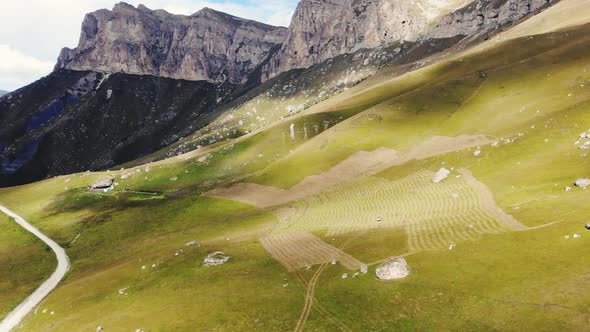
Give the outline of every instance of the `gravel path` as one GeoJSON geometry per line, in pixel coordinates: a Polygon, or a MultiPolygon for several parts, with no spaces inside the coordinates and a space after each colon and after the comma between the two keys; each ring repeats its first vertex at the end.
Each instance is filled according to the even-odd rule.
{"type": "Polygon", "coordinates": [[[22,227],[40,239],[52,249],[56,255],[58,262],[57,268],[54,272],[46,281],[21,303],[0,322],[0,332],[7,332],[16,327],[52,290],[56,288],[59,283],[68,271],[70,266],[69,258],[63,249],[55,242],[46,236],[25,220],[4,206],[0,205],[0,211],[11,217],[22,227]]]}

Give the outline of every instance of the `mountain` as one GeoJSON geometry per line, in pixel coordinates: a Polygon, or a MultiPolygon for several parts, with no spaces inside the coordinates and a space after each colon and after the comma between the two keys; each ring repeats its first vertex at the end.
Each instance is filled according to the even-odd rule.
{"type": "Polygon", "coordinates": [[[55,68],[81,71],[88,70],[113,73],[118,72],[141,75],[148,75],[196,81],[201,80],[217,83],[228,82],[239,84],[245,82],[249,74],[265,61],[283,43],[288,29],[268,25],[235,17],[230,15],[206,8],[190,16],[173,15],[161,10],[153,11],[141,5],[136,8],[124,3],[119,3],[111,10],[101,10],[88,14],[84,19],[78,47],[74,49],[63,48],[55,68]]]}
{"type": "Polygon", "coordinates": [[[431,0],[409,1],[383,0],[345,0],[329,1],[303,0],[299,4],[293,16],[286,41],[263,69],[263,79],[267,79],[294,68],[305,68],[341,54],[351,53],[362,48],[374,48],[380,45],[402,41],[415,41],[419,39],[440,38],[447,38],[485,33],[523,18],[558,1],[552,0],[479,0],[473,1],[459,0],[449,1],[431,0]]]}
{"type": "Polygon", "coordinates": [[[142,156],[177,141],[181,137],[207,124],[218,100],[223,100],[221,87],[205,81],[186,81],[118,73],[109,75],[90,71],[69,71],[60,69],[39,81],[17,91],[8,97],[0,99],[0,140],[3,144],[0,181],[5,186],[41,179],[50,176],[78,171],[104,169],[142,156]]]}
{"type": "Polygon", "coordinates": [[[263,74],[265,79],[295,68],[305,68],[342,54],[351,53],[363,48],[374,48],[384,44],[402,41],[414,41],[424,35],[430,25],[436,22],[441,16],[449,13],[468,2],[464,0],[445,1],[435,0],[406,1],[386,0],[331,0],[327,1],[307,0],[302,0],[297,7],[290,24],[287,40],[265,68],[263,74]]]}
{"type": "Polygon", "coordinates": [[[496,1],[479,0],[475,2],[426,0],[408,3],[390,0],[342,1],[321,1],[303,0],[298,6],[289,29],[272,26],[236,17],[206,8],[190,16],[175,15],[159,10],[119,3],[111,10],[98,10],[84,17],[78,48],[62,50],[52,74],[0,100],[0,186],[9,186],[74,172],[110,168],[136,160],[156,160],[251,133],[297,114],[366,80],[386,66],[399,65],[403,67],[396,75],[422,67],[430,61],[426,59],[459,43],[465,47],[553,3],[549,1],[496,1]],[[480,14],[485,17],[482,24],[476,23],[480,14]]]}
{"type": "Polygon", "coordinates": [[[464,6],[447,18],[435,19],[426,34],[412,41],[394,41],[372,48],[362,48],[260,81],[261,66],[242,84],[172,79],[159,76],[57,69],[48,77],[0,98],[0,139],[23,148],[6,147],[4,151],[21,150],[22,169],[54,168],[38,175],[47,179],[0,190],[0,237],[0,315],[24,331],[584,331],[588,330],[590,281],[590,204],[590,0],[567,0],[545,4],[520,17],[519,1],[490,0],[464,6]],[[39,286],[50,293],[36,306],[24,301],[39,286]],[[488,8],[515,8],[510,15],[487,21],[488,8]],[[38,230],[30,234],[7,208],[25,219],[38,230]],[[30,309],[22,321],[9,314],[13,309],[30,309]],[[68,255],[70,269],[54,290],[51,281],[64,274],[68,255]],[[73,161],[82,171],[71,172],[73,161]],[[38,144],[27,150],[27,141],[38,144]]]}

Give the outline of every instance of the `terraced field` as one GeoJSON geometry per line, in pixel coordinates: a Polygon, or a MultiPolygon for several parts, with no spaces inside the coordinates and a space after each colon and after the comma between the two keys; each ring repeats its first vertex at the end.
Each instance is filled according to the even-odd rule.
{"type": "Polygon", "coordinates": [[[498,233],[510,230],[520,230],[518,222],[512,224],[499,220],[498,214],[494,214],[488,205],[493,204],[493,197],[484,200],[481,189],[474,186],[469,174],[454,173],[449,179],[437,184],[432,183],[433,171],[422,170],[409,176],[393,181],[376,176],[364,177],[292,204],[298,210],[293,216],[280,224],[272,233],[277,234],[285,234],[306,231],[311,232],[326,231],[328,235],[334,235],[357,232],[370,229],[405,227],[407,232],[410,251],[420,251],[448,247],[453,243],[472,240],[484,234],[498,233]]]}
{"type": "Polygon", "coordinates": [[[294,232],[268,236],[261,239],[261,243],[270,254],[290,271],[294,271],[300,268],[333,261],[338,262],[346,268],[350,270],[357,270],[364,264],[352,256],[326,243],[313,235],[305,232],[294,232]]]}

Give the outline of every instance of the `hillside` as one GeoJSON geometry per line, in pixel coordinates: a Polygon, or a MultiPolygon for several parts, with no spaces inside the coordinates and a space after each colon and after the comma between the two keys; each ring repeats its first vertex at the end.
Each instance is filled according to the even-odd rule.
{"type": "MultiPolygon", "coordinates": [[[[74,330],[141,331],[350,331],[497,330],[586,331],[590,317],[590,271],[588,218],[590,193],[583,179],[590,179],[590,1],[565,0],[512,22],[493,24],[474,34],[398,42],[338,55],[305,68],[290,70],[253,86],[232,85],[218,102],[218,83],[160,78],[122,73],[108,75],[91,71],[59,70],[41,81],[61,88],[39,94],[42,84],[19,90],[36,98],[20,98],[19,114],[28,112],[25,101],[43,105],[54,99],[86,98],[84,106],[65,107],[50,126],[68,126],[68,119],[83,119],[86,130],[71,138],[57,135],[54,142],[68,152],[86,144],[77,137],[90,136],[97,146],[71,158],[71,162],[90,162],[102,146],[116,147],[111,163],[97,164],[96,171],[82,171],[0,190],[0,202],[21,215],[66,249],[73,267],[64,280],[14,331],[70,331],[74,330]],[[379,280],[392,260],[403,258],[409,268],[401,279],[379,280]],[[177,118],[165,124],[148,124],[164,118],[169,104],[178,109],[177,118]],[[114,119],[99,125],[91,115],[99,111],[114,119]],[[183,132],[160,146],[154,132],[166,135],[183,132]],[[154,105],[153,113],[144,115],[145,105],[154,105]],[[98,189],[90,188],[102,180],[109,184],[98,189]]],[[[51,261],[41,244],[1,219],[0,263],[10,268],[0,273],[0,312],[7,313],[49,273],[51,261]]],[[[48,154],[38,157],[40,164],[62,166],[62,160],[48,154]]],[[[33,130],[25,134],[45,142],[48,131],[33,130]]],[[[0,136],[17,135],[5,128],[0,136]]]]}

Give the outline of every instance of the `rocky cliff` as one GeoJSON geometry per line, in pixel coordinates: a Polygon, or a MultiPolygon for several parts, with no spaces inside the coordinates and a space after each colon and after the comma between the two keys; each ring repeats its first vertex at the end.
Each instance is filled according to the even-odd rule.
{"type": "Polygon", "coordinates": [[[100,10],[86,15],[82,25],[82,30],[78,47],[74,49],[63,48],[55,68],[83,71],[90,70],[110,73],[121,72],[130,74],[149,75],[197,81],[243,83],[251,73],[267,59],[284,42],[287,32],[286,28],[271,26],[249,20],[242,19],[206,8],[190,16],[173,15],[161,10],[151,10],[141,5],[137,8],[124,3],[118,3],[112,10],[100,10]]]}
{"type": "Polygon", "coordinates": [[[434,22],[443,16],[469,2],[465,0],[453,0],[449,1],[433,0],[403,1],[395,0],[301,0],[293,16],[286,42],[263,69],[263,78],[267,79],[294,68],[305,68],[342,54],[351,53],[364,48],[374,48],[384,44],[400,41],[414,41],[424,34],[434,22]]]}
{"type": "Polygon", "coordinates": [[[502,26],[519,20],[542,9],[550,6],[560,0],[476,0],[459,10],[444,16],[439,24],[428,33],[428,37],[435,38],[446,38],[461,35],[467,36],[495,29],[502,26]]]}

